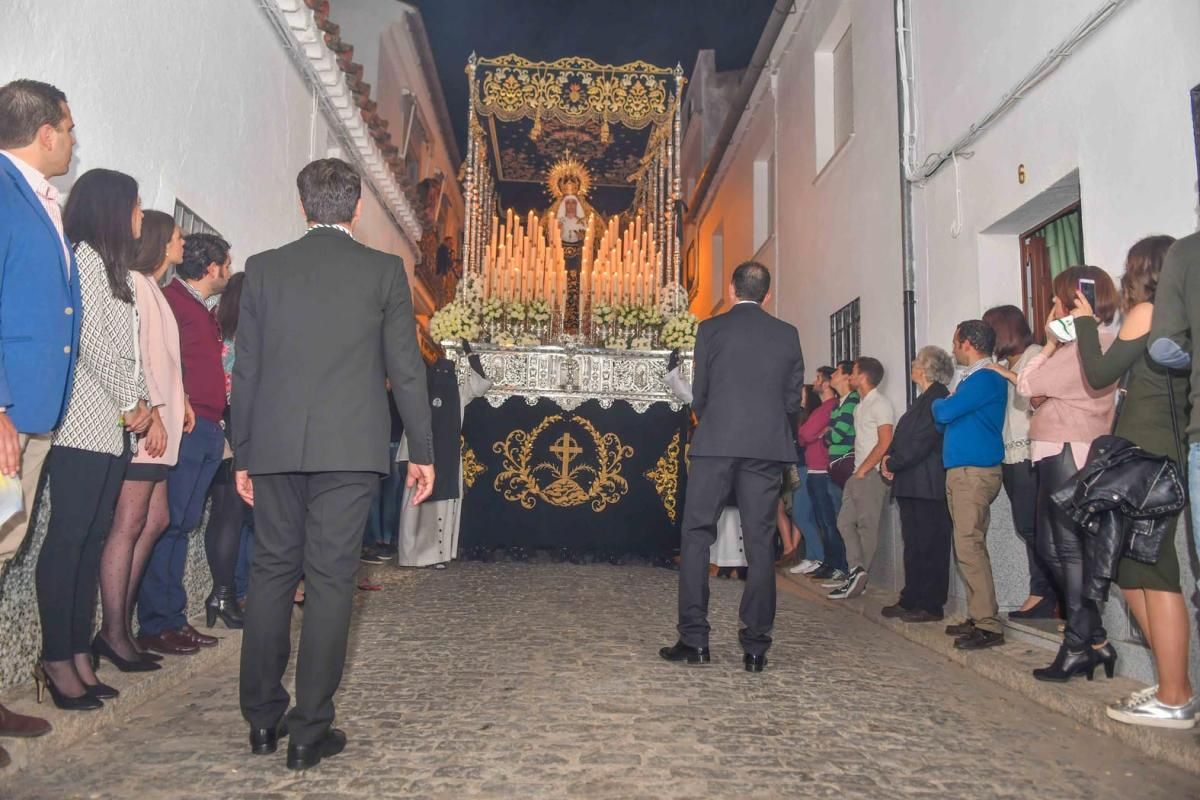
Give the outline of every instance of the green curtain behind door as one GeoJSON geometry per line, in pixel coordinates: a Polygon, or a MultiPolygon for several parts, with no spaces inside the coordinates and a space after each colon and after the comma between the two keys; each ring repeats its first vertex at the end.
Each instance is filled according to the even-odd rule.
{"type": "Polygon", "coordinates": [[[1076,210],[1051,222],[1039,231],[1044,238],[1048,253],[1051,279],[1055,277],[1069,267],[1083,264],[1083,255],[1081,217],[1080,210],[1076,210]]]}

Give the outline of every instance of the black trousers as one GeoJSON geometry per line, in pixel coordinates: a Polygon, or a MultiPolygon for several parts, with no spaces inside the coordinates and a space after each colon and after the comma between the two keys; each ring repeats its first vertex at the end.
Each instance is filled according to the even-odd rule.
{"type": "Polygon", "coordinates": [[[1025,544],[1030,577],[1029,592],[1031,596],[1056,598],[1057,594],[1051,567],[1045,561],[1037,549],[1037,528],[1038,486],[1037,475],[1034,465],[1029,460],[1016,463],[1002,465],[1003,485],[1011,506],[1015,530],[1025,544]]]}
{"type": "Polygon", "coordinates": [[[237,492],[231,460],[224,460],[218,470],[210,491],[212,501],[209,520],[205,533],[206,556],[215,587],[234,587],[237,560],[241,542],[245,503],[237,492]]]}
{"type": "Polygon", "coordinates": [[[349,622],[362,543],[362,533],[380,475],[370,471],[254,475],[255,546],[246,607],[241,661],[240,698],[243,715],[253,728],[274,727],[288,706],[289,696],[281,682],[290,657],[290,626],[294,594],[302,575],[305,580],[306,595],[296,672],[296,699],[288,721],[292,741],[303,745],[317,741],[334,719],[333,696],[340,684],[346,654],[349,622]]]}
{"type": "Polygon", "coordinates": [[[776,590],[774,566],[774,543],[777,510],[784,466],[782,462],[723,457],[691,456],[682,528],[678,610],[678,629],[681,642],[692,647],[708,647],[710,627],[707,617],[709,598],[708,569],[710,548],[715,541],[717,521],[732,489],[736,494],[748,567],[739,614],[739,640],[746,653],[762,655],[769,649],[776,608],[776,590]]]}
{"type": "Polygon", "coordinates": [[[127,453],[121,457],[72,448],[53,446],[47,458],[46,478],[51,497],[51,510],[47,531],[37,563],[35,577],[43,640],[42,657],[48,661],[66,661],[76,654],[90,652],[101,556],[110,527],[129,457],[127,453]]]}
{"type": "Polygon", "coordinates": [[[923,610],[934,615],[941,615],[948,597],[950,561],[953,533],[953,527],[946,500],[897,498],[901,522],[905,584],[900,596],[899,605],[907,610],[923,610]]]}
{"type": "Polygon", "coordinates": [[[1071,650],[1082,650],[1088,643],[1099,644],[1107,639],[1098,602],[1083,597],[1084,576],[1084,533],[1050,501],[1050,495],[1078,471],[1072,453],[1071,445],[1067,444],[1061,454],[1037,461],[1038,491],[1038,551],[1051,568],[1058,586],[1060,599],[1064,602],[1067,620],[1064,641],[1071,650]]]}

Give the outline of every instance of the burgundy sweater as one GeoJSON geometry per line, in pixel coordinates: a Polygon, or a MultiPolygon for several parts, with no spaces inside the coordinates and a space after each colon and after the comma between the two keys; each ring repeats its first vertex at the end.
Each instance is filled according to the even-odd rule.
{"type": "Polygon", "coordinates": [[[222,338],[216,316],[196,299],[180,279],[176,279],[162,290],[176,318],[179,329],[184,389],[197,416],[218,423],[223,417],[226,407],[225,377],[222,365],[222,338]]]}

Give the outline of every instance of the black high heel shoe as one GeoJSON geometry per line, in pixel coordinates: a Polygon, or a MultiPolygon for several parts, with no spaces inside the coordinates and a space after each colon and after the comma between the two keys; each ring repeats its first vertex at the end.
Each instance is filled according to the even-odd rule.
{"type": "Polygon", "coordinates": [[[161,669],[161,664],[144,660],[140,657],[134,660],[128,660],[124,658],[112,648],[99,632],[94,638],[91,645],[92,649],[93,669],[98,666],[99,659],[103,657],[114,665],[120,672],[145,672],[161,669]]]}
{"type": "Polygon", "coordinates": [[[98,698],[87,691],[79,697],[70,697],[62,694],[50,679],[40,661],[35,665],[33,672],[36,688],[37,701],[40,705],[43,701],[45,693],[48,689],[55,707],[64,710],[95,710],[103,707],[103,702],[98,698]]]}
{"type": "Polygon", "coordinates": [[[1118,657],[1117,652],[1110,642],[1106,641],[1100,648],[1091,648],[1093,658],[1096,664],[1103,666],[1105,675],[1109,679],[1113,679],[1115,672],[1115,667],[1118,657]]]}
{"type": "Polygon", "coordinates": [[[1055,597],[1051,596],[1044,596],[1032,607],[1026,611],[1015,610],[1008,613],[1009,619],[1052,619],[1056,617],[1057,601],[1055,597]]]}
{"type": "Polygon", "coordinates": [[[211,629],[215,624],[218,617],[224,622],[227,628],[234,629],[242,629],[244,624],[244,618],[242,610],[238,607],[236,593],[233,587],[215,586],[205,604],[207,627],[211,629]]]}
{"type": "Polygon", "coordinates": [[[1097,661],[1093,654],[1093,648],[1089,646],[1080,651],[1073,651],[1064,643],[1060,648],[1054,661],[1049,667],[1033,670],[1033,676],[1040,681],[1056,682],[1065,683],[1078,674],[1086,674],[1088,681],[1093,680],[1093,674],[1097,661]]]}
{"type": "Polygon", "coordinates": [[[94,684],[90,684],[84,683],[87,692],[94,697],[102,700],[107,699],[113,699],[119,696],[119,691],[115,688],[101,682],[94,684]]]}

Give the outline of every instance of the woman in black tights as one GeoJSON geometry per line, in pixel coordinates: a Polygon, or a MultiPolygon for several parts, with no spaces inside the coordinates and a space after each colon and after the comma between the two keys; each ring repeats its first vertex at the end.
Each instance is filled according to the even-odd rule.
{"type": "Polygon", "coordinates": [[[139,351],[134,278],[128,273],[141,229],[142,213],[136,180],[125,174],[96,168],[79,177],[73,188],[63,213],[65,233],[74,244],[75,261],[81,292],[79,355],[65,417],[55,434],[45,469],[51,505],[47,532],[36,564],[36,587],[43,642],[42,658],[34,668],[39,702],[47,689],[59,709],[95,710],[118,691],[97,681],[90,651],[101,553],[130,457],[131,434],[146,442],[153,422],[139,351]]]}
{"type": "Polygon", "coordinates": [[[103,625],[92,643],[93,653],[110,661],[122,671],[144,671],[158,669],[161,656],[138,649],[132,634],[130,619],[140,579],[154,545],[169,523],[166,489],[167,470],[176,462],[188,410],[183,388],[178,329],[175,318],[159,287],[168,271],[183,260],[183,236],[170,215],[154,210],[145,212],[137,252],[130,269],[139,317],[139,343],[156,434],[147,436],[125,473],[110,531],[100,561],[100,583],[103,625]]]}
{"type": "MultiPolygon", "coordinates": [[[[230,435],[228,411],[225,422],[226,456],[218,471],[210,492],[211,504],[209,521],[205,534],[206,553],[214,587],[206,602],[206,624],[211,629],[219,617],[230,628],[240,629],[243,625],[243,616],[237,602],[235,586],[235,570],[241,542],[242,525],[245,505],[237,491],[233,475],[232,452],[229,448],[230,435]]],[[[235,341],[241,292],[245,273],[238,273],[232,276],[221,297],[217,312],[223,339],[222,361],[225,374],[227,398],[230,394],[232,369],[235,357],[235,341]]]]}

